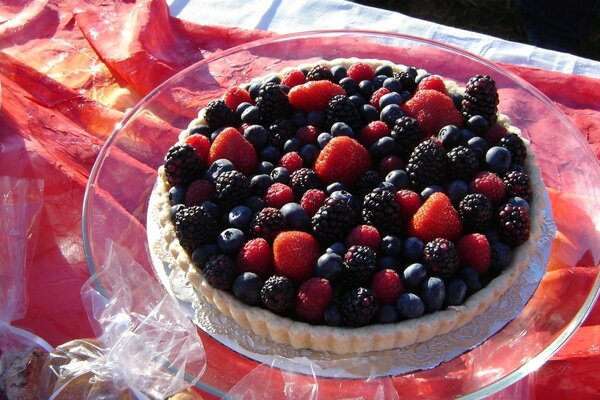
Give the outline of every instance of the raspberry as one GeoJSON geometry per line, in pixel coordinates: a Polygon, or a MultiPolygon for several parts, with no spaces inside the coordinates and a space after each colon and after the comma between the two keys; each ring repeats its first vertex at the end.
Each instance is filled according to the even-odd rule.
{"type": "Polygon", "coordinates": [[[293,309],[295,296],[295,289],[293,283],[288,278],[281,276],[270,276],[261,289],[261,301],[268,310],[278,314],[286,314],[293,309]]]}
{"type": "Polygon", "coordinates": [[[436,135],[443,126],[450,125],[455,125],[462,128],[463,118],[460,112],[455,107],[452,99],[448,96],[436,90],[426,89],[418,92],[402,106],[405,113],[418,121],[420,129],[427,135],[436,135]]]}
{"type": "Polygon", "coordinates": [[[218,234],[218,224],[215,220],[205,209],[198,206],[191,206],[179,210],[175,215],[175,223],[176,235],[182,247],[188,251],[191,252],[198,247],[203,244],[214,242],[218,234]]]}
{"type": "Polygon", "coordinates": [[[213,100],[204,108],[204,117],[209,127],[214,130],[223,127],[231,127],[239,124],[239,116],[232,109],[227,106],[223,100],[213,100]]]}
{"type": "Polygon", "coordinates": [[[296,297],[295,308],[296,313],[302,318],[314,323],[323,320],[326,308],[333,300],[333,291],[328,280],[321,278],[314,277],[303,283],[298,290],[296,297]]]}
{"type": "Polygon", "coordinates": [[[348,68],[347,73],[348,76],[358,83],[364,80],[372,80],[374,77],[374,70],[368,63],[358,62],[353,64],[348,68]]]}
{"type": "Polygon", "coordinates": [[[392,92],[388,89],[383,87],[378,89],[371,95],[371,96],[369,101],[370,105],[377,109],[379,112],[381,109],[379,103],[381,98],[385,95],[390,93],[392,92]]]}
{"type": "Polygon", "coordinates": [[[287,277],[296,283],[300,283],[315,275],[314,271],[317,260],[320,255],[320,249],[319,244],[313,236],[305,232],[299,231],[286,231],[277,235],[273,243],[274,263],[275,274],[287,277]]]}
{"type": "Polygon", "coordinates": [[[296,132],[296,137],[301,140],[302,144],[316,144],[318,136],[321,132],[316,127],[310,125],[304,126],[299,128],[296,132]]]}
{"type": "Polygon", "coordinates": [[[440,192],[436,192],[431,195],[413,216],[408,225],[409,236],[415,236],[425,242],[429,242],[437,238],[445,238],[453,241],[459,238],[462,232],[462,226],[460,218],[457,211],[453,207],[449,198],[444,194],[440,192]]]}
{"type": "Polygon", "coordinates": [[[443,279],[447,279],[453,276],[457,272],[459,264],[459,258],[454,243],[447,239],[443,238],[436,238],[425,245],[423,253],[423,261],[425,265],[432,274],[433,275],[441,277],[443,279]]]}
{"type": "Polygon", "coordinates": [[[384,122],[377,120],[379,121],[373,121],[371,122],[361,130],[358,136],[358,141],[367,147],[371,146],[374,143],[381,138],[387,136],[390,132],[388,126],[384,122]]]}
{"type": "Polygon", "coordinates": [[[358,225],[350,231],[346,238],[346,247],[349,248],[356,245],[364,246],[368,246],[376,252],[378,252],[380,247],[381,241],[381,237],[377,229],[370,225],[358,225]]]}
{"type": "Polygon", "coordinates": [[[379,306],[376,298],[371,290],[361,287],[352,290],[344,295],[341,301],[340,310],[342,314],[344,325],[353,326],[357,327],[367,325],[375,316],[379,310],[379,306]]]}
{"type": "Polygon", "coordinates": [[[385,269],[377,272],[373,277],[371,284],[371,289],[380,304],[395,304],[399,296],[403,293],[404,289],[402,281],[397,272],[391,269],[385,269]]]}
{"type": "Polygon", "coordinates": [[[301,199],[300,203],[301,207],[305,210],[309,217],[312,217],[324,203],[327,197],[327,195],[322,190],[318,189],[310,189],[305,192],[301,199]]]}
{"type": "Polygon", "coordinates": [[[333,75],[330,69],[326,65],[317,64],[307,73],[306,78],[307,81],[318,81],[322,80],[333,81],[333,75]]]}
{"type": "Polygon", "coordinates": [[[325,110],[330,100],[337,95],[344,95],[345,93],[344,89],[338,85],[326,80],[319,81],[311,81],[291,88],[288,95],[290,104],[295,108],[307,112],[312,111],[325,110]]]}
{"type": "Polygon", "coordinates": [[[448,94],[446,88],[442,78],[436,75],[431,75],[422,79],[417,86],[417,91],[426,90],[435,90],[440,92],[444,94],[448,94]]]}
{"type": "Polygon", "coordinates": [[[192,146],[186,144],[184,145],[176,145],[170,148],[164,160],[164,169],[167,181],[171,186],[180,185],[186,185],[200,177],[205,167],[203,161],[192,146]]]}
{"type": "Polygon", "coordinates": [[[417,193],[407,189],[396,192],[395,197],[396,201],[400,207],[400,216],[403,221],[409,221],[421,206],[422,204],[421,196],[417,193]]]}
{"type": "Polygon", "coordinates": [[[225,290],[230,289],[236,276],[236,265],[230,258],[221,254],[210,258],[205,265],[202,271],[207,282],[212,286],[218,289],[225,290]]]}
{"type": "Polygon", "coordinates": [[[286,73],[282,79],[281,84],[286,86],[290,88],[303,84],[307,81],[304,75],[300,70],[295,69],[286,73]]]}
{"type": "Polygon", "coordinates": [[[472,234],[468,234],[460,238],[456,243],[456,249],[459,257],[460,263],[463,267],[469,266],[474,268],[478,272],[480,276],[486,272],[490,266],[491,258],[491,252],[490,245],[486,236],[478,233],[474,233],[472,234]]]}
{"type": "Polygon", "coordinates": [[[255,215],[252,222],[251,221],[249,232],[251,237],[260,237],[270,241],[285,227],[285,218],[279,209],[268,207],[264,207],[259,213],[255,215]]]}
{"type": "Polygon", "coordinates": [[[214,201],[215,197],[215,187],[213,183],[207,180],[203,179],[199,179],[191,183],[186,190],[185,199],[185,205],[189,207],[190,206],[197,206],[201,205],[205,201],[214,201]]]}
{"type": "Polygon", "coordinates": [[[395,200],[395,196],[393,192],[381,189],[375,189],[364,198],[362,213],[363,220],[368,224],[375,226],[383,235],[394,234],[399,233],[402,227],[400,215],[400,208],[395,200]]]}
{"type": "Polygon", "coordinates": [[[348,249],[344,256],[344,269],[341,277],[346,288],[354,288],[368,285],[371,281],[377,267],[376,262],[376,255],[374,250],[366,246],[355,245],[348,249]]]}
{"type": "Polygon", "coordinates": [[[344,122],[356,132],[362,125],[362,117],[358,109],[348,97],[344,95],[336,95],[328,103],[326,111],[326,122],[330,127],[337,122],[344,122]]]}
{"type": "Polygon", "coordinates": [[[277,165],[278,166],[283,167],[287,169],[289,173],[292,173],[299,169],[303,167],[303,161],[300,155],[296,152],[288,152],[282,156],[277,165]]]}
{"type": "Polygon", "coordinates": [[[237,87],[230,87],[225,93],[223,98],[224,102],[230,109],[235,111],[240,104],[246,102],[254,105],[254,101],[250,95],[247,91],[241,88],[237,87]]]}
{"type": "Polygon", "coordinates": [[[194,148],[201,159],[205,162],[208,160],[210,147],[211,143],[209,138],[203,135],[199,134],[193,134],[185,139],[185,143],[188,144],[194,148]]]}
{"type": "Polygon", "coordinates": [[[498,229],[502,240],[511,247],[515,247],[525,242],[529,238],[530,232],[530,224],[529,215],[523,207],[508,203],[500,208],[497,213],[497,219],[498,229]]]}
{"type": "Polygon", "coordinates": [[[397,170],[404,169],[405,165],[403,160],[399,157],[395,155],[391,155],[385,157],[378,163],[377,170],[381,176],[386,176],[392,171],[397,170]]]}
{"type": "Polygon", "coordinates": [[[237,255],[236,262],[237,267],[240,273],[247,272],[251,272],[255,273],[264,279],[272,274],[273,266],[273,255],[270,247],[266,240],[262,238],[256,238],[250,240],[244,244],[242,248],[237,255]]]}
{"type": "Polygon", "coordinates": [[[267,190],[264,197],[266,207],[270,207],[279,208],[283,207],[286,203],[294,202],[294,193],[290,187],[282,183],[273,183],[267,190]]]}
{"type": "Polygon", "coordinates": [[[505,196],[505,187],[504,183],[500,177],[493,173],[488,171],[480,171],[474,178],[469,185],[469,193],[480,193],[486,196],[494,206],[499,205],[503,200],[505,196]]]}
{"type": "Polygon", "coordinates": [[[340,182],[345,184],[351,186],[357,181],[360,176],[370,169],[371,165],[371,158],[369,152],[359,143],[354,139],[344,136],[339,136],[330,140],[320,153],[315,162],[314,168],[319,178],[327,185],[336,182],[340,182]]]}
{"type": "Polygon", "coordinates": [[[214,141],[210,149],[208,160],[209,165],[219,159],[227,159],[234,165],[237,170],[247,175],[253,173],[257,165],[258,161],[257,155],[255,150],[251,143],[247,141],[237,129],[233,128],[226,128],[220,133],[214,141]]]}

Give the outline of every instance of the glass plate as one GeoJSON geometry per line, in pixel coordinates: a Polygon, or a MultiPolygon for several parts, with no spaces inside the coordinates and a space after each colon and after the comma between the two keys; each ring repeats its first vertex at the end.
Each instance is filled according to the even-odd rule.
{"type": "MultiPolygon", "coordinates": [[[[435,368],[390,377],[393,386],[406,398],[457,397],[478,397],[491,394],[514,383],[539,367],[564,344],[585,318],[598,294],[600,283],[597,266],[600,244],[598,239],[600,190],[600,172],[598,164],[584,138],[562,113],[535,88],[503,69],[472,54],[432,41],[403,35],[363,31],[320,31],[280,36],[250,43],[227,50],[201,61],[178,74],[154,90],[131,111],[108,139],[95,164],[88,183],[83,212],[83,239],[90,272],[94,273],[105,264],[107,244],[110,240],[130,250],[134,258],[149,271],[153,272],[146,231],[148,200],[164,156],[179,134],[208,102],[221,96],[228,87],[279,71],[285,67],[319,60],[350,57],[384,59],[399,64],[418,67],[456,81],[462,86],[474,74],[487,74],[495,79],[499,92],[501,112],[510,116],[513,122],[531,142],[547,186],[558,232],[553,241],[548,271],[531,299],[518,317],[481,345],[435,368]]],[[[209,393],[222,396],[260,364],[222,345],[200,330],[207,355],[207,369],[198,386],[209,393]]],[[[368,380],[317,378],[320,395],[351,397],[368,380]]],[[[284,386],[289,383],[290,374],[267,374],[272,387],[284,397],[284,386]]],[[[305,375],[297,374],[297,380],[307,379],[305,375]]]]}

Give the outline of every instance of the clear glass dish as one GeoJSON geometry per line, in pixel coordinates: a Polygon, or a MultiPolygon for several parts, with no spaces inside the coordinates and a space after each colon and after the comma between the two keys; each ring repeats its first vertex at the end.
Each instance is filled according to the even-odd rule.
{"type": "MultiPolygon", "coordinates": [[[[147,242],[146,223],[149,196],[157,176],[156,171],[168,149],[202,106],[221,95],[230,86],[247,82],[253,78],[278,72],[285,67],[318,60],[350,57],[384,59],[399,64],[418,67],[456,81],[462,86],[474,74],[486,74],[495,78],[499,91],[501,112],[510,116],[513,123],[530,139],[548,189],[558,232],[554,240],[548,270],[534,295],[519,316],[483,344],[464,354],[435,368],[390,378],[394,386],[407,398],[456,397],[479,397],[492,394],[512,384],[538,368],[560,348],[583,321],[598,295],[600,284],[598,268],[600,213],[600,167],[584,138],[562,113],[540,92],[516,76],[493,64],[467,52],[428,40],[403,35],[364,31],[319,31],[274,37],[229,49],[201,61],[181,72],[158,87],[129,112],[107,141],[94,166],[87,186],[83,212],[83,239],[90,272],[94,273],[106,263],[106,243],[111,241],[130,250],[134,258],[151,273],[153,269],[147,242]]],[[[207,369],[198,387],[219,397],[226,393],[241,379],[257,367],[257,363],[225,347],[200,330],[207,354],[207,369]]],[[[317,378],[320,394],[352,395],[362,379],[317,378]]],[[[280,374],[271,374],[273,387],[283,390],[285,383],[280,374]]]]}

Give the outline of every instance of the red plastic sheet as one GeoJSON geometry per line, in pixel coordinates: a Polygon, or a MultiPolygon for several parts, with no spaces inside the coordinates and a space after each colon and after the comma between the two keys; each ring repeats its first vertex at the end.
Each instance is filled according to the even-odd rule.
{"type": "MultiPolygon", "coordinates": [[[[28,288],[30,304],[27,316],[17,324],[28,329],[56,345],[75,338],[90,337],[92,332],[80,298],[80,288],[89,276],[84,256],[81,234],[81,208],[86,181],[103,142],[127,110],[164,80],[191,64],[225,48],[272,35],[266,32],[211,26],[207,20],[193,24],[172,18],[164,0],[98,2],[32,1],[5,1],[0,7],[0,79],[2,84],[2,117],[0,121],[0,175],[45,179],[45,188],[39,235],[28,288]]],[[[533,376],[534,393],[541,398],[597,398],[600,379],[600,306],[596,306],[584,324],[564,348],[533,376]]],[[[600,80],[511,65],[502,65],[543,91],[562,110],[581,131],[596,155],[600,158],[600,80]]],[[[584,255],[578,264],[577,272],[566,277],[560,276],[560,265],[549,265],[550,273],[573,282],[573,287],[588,287],[591,279],[586,269],[596,267],[584,255]]],[[[569,251],[577,245],[558,241],[554,252],[569,251]]],[[[560,195],[554,193],[553,204],[560,204],[560,195]]],[[[207,340],[207,352],[210,358],[211,341],[207,340]]],[[[554,212],[572,212],[566,207],[554,212]]]]}

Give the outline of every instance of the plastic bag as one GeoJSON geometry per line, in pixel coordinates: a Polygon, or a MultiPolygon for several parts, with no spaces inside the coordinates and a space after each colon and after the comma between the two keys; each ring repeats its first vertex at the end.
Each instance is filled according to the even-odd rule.
{"type": "Polygon", "coordinates": [[[47,359],[44,378],[48,399],[68,399],[73,398],[89,400],[120,399],[162,399],[192,386],[205,370],[205,355],[203,346],[195,327],[173,298],[132,259],[126,249],[109,244],[107,263],[85,283],[81,292],[83,301],[98,339],[97,341],[81,340],[70,342],[58,347],[47,359]]]}

